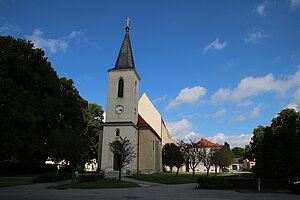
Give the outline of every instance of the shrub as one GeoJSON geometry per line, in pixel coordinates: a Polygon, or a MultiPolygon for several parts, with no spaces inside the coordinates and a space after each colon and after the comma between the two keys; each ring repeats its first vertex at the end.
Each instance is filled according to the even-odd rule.
{"type": "Polygon", "coordinates": [[[37,176],[34,180],[34,182],[38,183],[53,182],[64,180],[67,180],[72,178],[71,173],[57,173],[51,172],[53,173],[42,174],[37,176]]]}
{"type": "Polygon", "coordinates": [[[83,174],[79,175],[79,182],[87,182],[96,181],[104,178],[104,173],[99,173],[101,174],[83,174]]]}
{"type": "Polygon", "coordinates": [[[72,170],[72,169],[70,165],[66,165],[61,167],[60,167],[58,171],[61,172],[70,172],[71,174],[72,170]]]}
{"type": "MultiPolygon", "coordinates": [[[[200,177],[196,180],[199,186],[199,188],[220,189],[257,189],[258,186],[257,181],[255,178],[247,178],[239,177],[241,178],[233,177],[200,177]]],[[[264,189],[272,189],[285,188],[287,181],[286,179],[265,179],[261,180],[261,188],[264,189]]]]}

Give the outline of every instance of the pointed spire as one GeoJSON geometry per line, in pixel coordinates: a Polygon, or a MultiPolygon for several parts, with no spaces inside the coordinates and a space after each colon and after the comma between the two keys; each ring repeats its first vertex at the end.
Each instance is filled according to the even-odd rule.
{"type": "Polygon", "coordinates": [[[124,69],[135,68],[134,63],[132,51],[129,34],[130,27],[129,26],[129,18],[127,18],[127,24],[125,28],[126,31],[125,35],[120,51],[115,65],[115,69],[124,69]]]}

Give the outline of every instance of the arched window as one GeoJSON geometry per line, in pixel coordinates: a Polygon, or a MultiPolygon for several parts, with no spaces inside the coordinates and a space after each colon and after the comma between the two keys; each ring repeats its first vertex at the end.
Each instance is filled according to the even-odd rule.
{"type": "Polygon", "coordinates": [[[118,129],[116,129],[116,137],[120,136],[120,130],[118,129]]]}
{"type": "Polygon", "coordinates": [[[123,97],[124,86],[124,82],[122,78],[121,78],[118,83],[118,97],[123,97]]]}

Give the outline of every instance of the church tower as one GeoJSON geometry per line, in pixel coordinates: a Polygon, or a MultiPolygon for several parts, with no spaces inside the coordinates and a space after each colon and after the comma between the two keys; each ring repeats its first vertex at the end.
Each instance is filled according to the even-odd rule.
{"type": "MultiPolygon", "coordinates": [[[[138,129],[137,125],[138,119],[138,104],[139,82],[140,78],[135,68],[129,34],[130,28],[127,23],[125,35],[117,60],[114,68],[108,70],[108,89],[106,109],[106,120],[103,126],[103,133],[100,137],[100,147],[102,145],[101,159],[101,164],[100,168],[106,172],[115,171],[117,170],[118,161],[118,157],[109,150],[109,143],[115,140],[119,136],[123,138],[125,137],[130,140],[136,151],[138,151],[138,129]]],[[[137,172],[138,164],[137,156],[126,169],[130,170],[133,173],[137,172]]]]}

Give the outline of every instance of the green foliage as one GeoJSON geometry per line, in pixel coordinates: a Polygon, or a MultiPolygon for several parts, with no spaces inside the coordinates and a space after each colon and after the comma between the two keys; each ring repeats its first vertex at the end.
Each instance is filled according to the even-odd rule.
{"type": "Polygon", "coordinates": [[[84,136],[87,137],[89,145],[88,150],[83,154],[82,159],[82,165],[83,165],[87,162],[89,162],[94,159],[97,159],[98,155],[99,137],[100,132],[102,128],[101,124],[103,120],[103,116],[104,110],[103,112],[102,107],[94,103],[89,103],[87,108],[83,110],[83,116],[84,122],[86,125],[84,132],[84,136]]]}
{"type": "Polygon", "coordinates": [[[121,180],[121,170],[126,166],[131,163],[136,156],[135,149],[130,140],[125,137],[126,138],[119,137],[115,137],[117,138],[113,141],[109,143],[109,147],[111,152],[115,155],[119,155],[119,180],[121,180]]]}
{"type": "Polygon", "coordinates": [[[79,182],[88,182],[95,181],[99,180],[104,179],[104,173],[99,173],[101,174],[80,174],[78,178],[79,178],[79,182]]]}
{"type": "Polygon", "coordinates": [[[51,172],[53,173],[42,174],[37,176],[34,180],[35,183],[41,183],[50,182],[54,182],[64,180],[70,180],[72,178],[71,173],[57,173],[51,172]]]}
{"type": "Polygon", "coordinates": [[[172,169],[175,166],[177,169],[176,177],[178,174],[178,172],[180,168],[184,163],[185,161],[183,153],[180,146],[178,146],[172,143],[168,143],[166,144],[165,144],[162,150],[163,157],[163,161],[164,165],[168,166],[172,169]]]}
{"type": "Polygon", "coordinates": [[[230,146],[229,143],[225,142],[223,148],[228,148],[226,149],[230,150],[230,146]]]}
{"type": "Polygon", "coordinates": [[[38,171],[37,167],[46,159],[45,145],[49,130],[53,129],[58,112],[57,101],[60,82],[56,74],[51,65],[44,56],[44,52],[40,49],[34,49],[33,44],[24,40],[17,40],[9,36],[0,36],[0,157],[1,161],[6,161],[19,162],[22,167],[28,171],[38,171]]]}
{"type": "Polygon", "coordinates": [[[251,152],[252,156],[256,161],[256,165],[254,169],[255,175],[261,177],[270,177],[293,178],[300,177],[300,159],[299,161],[300,153],[300,112],[293,109],[286,108],[280,112],[276,118],[273,118],[271,126],[264,127],[260,126],[258,129],[254,129],[253,136],[251,142],[251,152]]]}
{"type": "Polygon", "coordinates": [[[218,165],[222,170],[226,167],[227,167],[231,164],[232,164],[234,156],[233,151],[232,153],[226,144],[225,146],[218,150],[216,150],[212,157],[212,160],[213,164],[218,165]]]}
{"type": "Polygon", "coordinates": [[[50,63],[44,55],[44,51],[40,49],[35,49],[32,43],[27,41],[13,38],[9,36],[1,36],[0,39],[0,162],[5,162],[18,163],[25,172],[40,172],[47,157],[50,157],[69,162],[74,168],[82,159],[83,154],[89,150],[89,146],[95,147],[97,143],[99,125],[103,117],[101,108],[95,104],[88,105],[86,101],[80,96],[78,90],[74,87],[74,83],[71,79],[59,78],[50,63]],[[89,119],[88,115],[92,115],[93,119],[89,119]]]}
{"type": "MultiPolygon", "coordinates": [[[[257,189],[257,179],[253,178],[245,178],[225,177],[198,177],[197,181],[199,188],[214,189],[257,189]]],[[[261,181],[261,188],[264,189],[284,189],[288,181],[285,179],[264,179],[262,180],[261,181]]]]}
{"type": "Polygon", "coordinates": [[[244,158],[245,156],[245,149],[240,147],[236,147],[232,149],[232,153],[233,152],[235,157],[238,158],[244,158]]]}

